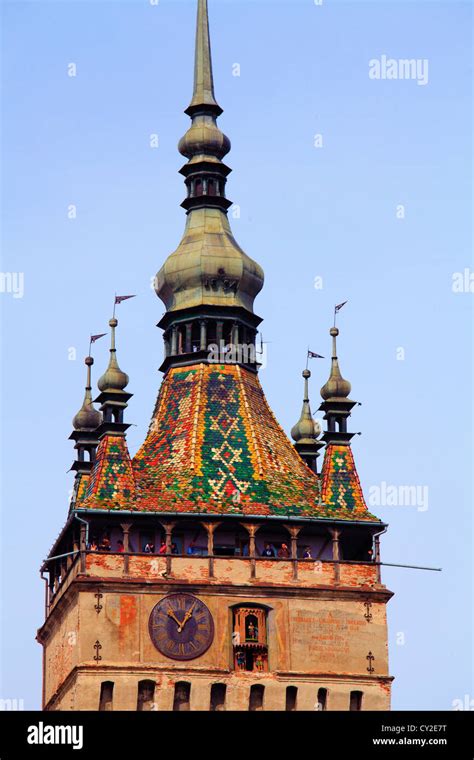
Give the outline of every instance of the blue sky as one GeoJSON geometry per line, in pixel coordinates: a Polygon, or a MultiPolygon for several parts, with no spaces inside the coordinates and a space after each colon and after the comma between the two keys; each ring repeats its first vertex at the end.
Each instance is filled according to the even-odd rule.
{"type": "MultiPolygon", "coordinates": [[[[228,194],[241,211],[231,222],[237,241],[266,271],[266,284],[256,303],[268,349],[268,364],[260,376],[270,404],[287,432],[299,416],[306,347],[328,357],[333,304],[350,299],[340,316],[339,356],[343,373],[352,383],[352,397],[362,402],[352,415],[355,456],[365,493],[380,485],[428,487],[428,507],[370,505],[391,526],[381,545],[386,562],[442,567],[442,573],[384,567],[383,580],[396,593],[389,605],[390,658],[394,709],[452,709],[454,699],[472,698],[472,364],[472,292],[453,292],[453,275],[474,269],[471,257],[471,56],[471,4],[452,2],[342,2],[209,0],[217,100],[226,111],[218,123],[232,140],[228,194]],[[428,59],[429,81],[369,79],[369,60],[382,57],[428,59]],[[404,205],[405,218],[397,218],[397,206],[404,205]],[[315,135],[322,135],[322,147],[315,147],[315,135]]],[[[184,227],[182,162],[175,146],[190,122],[183,112],[191,97],[195,3],[186,1],[20,2],[3,3],[2,196],[2,273],[24,273],[24,293],[19,299],[5,285],[0,295],[2,310],[2,576],[3,662],[0,698],[23,698],[28,709],[40,707],[41,649],[33,638],[43,616],[43,586],[37,571],[66,518],[72,477],[71,419],[81,404],[89,333],[106,331],[114,292],[139,294],[119,307],[118,357],[130,377],[129,445],[133,454],[144,438],[159,385],[162,342],[156,323],[164,310],[150,286],[151,278],[178,243],[184,227]],[[159,135],[159,149],[149,148],[151,134],[159,135]],[[78,217],[68,219],[68,205],[75,204],[78,217]],[[77,76],[67,76],[70,62],[77,66],[77,76]]],[[[328,361],[313,362],[312,395],[314,411],[328,373],[328,361]]],[[[106,339],[96,345],[95,381],[107,362],[106,339]]]]}

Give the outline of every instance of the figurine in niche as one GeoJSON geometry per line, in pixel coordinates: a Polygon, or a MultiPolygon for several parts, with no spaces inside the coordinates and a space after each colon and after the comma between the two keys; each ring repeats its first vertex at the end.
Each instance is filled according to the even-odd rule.
{"type": "Polygon", "coordinates": [[[243,651],[238,651],[236,655],[236,659],[237,667],[240,669],[245,669],[246,661],[245,655],[243,651]]]}
{"type": "Polygon", "coordinates": [[[255,656],[254,662],[254,666],[257,671],[263,671],[264,669],[264,660],[261,654],[260,653],[255,656]]]}
{"type": "Polygon", "coordinates": [[[246,636],[247,640],[254,641],[258,640],[258,629],[256,625],[254,624],[252,619],[250,619],[247,624],[246,636]]]}

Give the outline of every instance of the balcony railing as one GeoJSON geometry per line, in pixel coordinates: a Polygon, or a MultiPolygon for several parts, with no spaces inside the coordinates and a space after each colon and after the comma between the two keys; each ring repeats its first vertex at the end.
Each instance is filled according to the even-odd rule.
{"type": "Polygon", "coordinates": [[[324,560],[283,558],[201,556],[169,554],[163,555],[100,551],[83,551],[77,553],[73,559],[49,587],[47,607],[51,609],[63,595],[66,589],[78,575],[105,581],[115,578],[133,581],[141,579],[167,585],[171,583],[190,584],[269,586],[292,586],[308,588],[327,587],[338,587],[367,588],[381,585],[378,563],[371,561],[324,560]]]}

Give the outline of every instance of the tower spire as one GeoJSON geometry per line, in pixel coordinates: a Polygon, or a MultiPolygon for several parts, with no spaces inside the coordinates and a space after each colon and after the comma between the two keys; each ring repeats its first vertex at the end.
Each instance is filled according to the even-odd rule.
{"type": "Polygon", "coordinates": [[[218,208],[225,212],[232,204],[225,196],[226,178],[231,170],[221,160],[231,149],[230,141],[217,126],[216,119],[223,111],[215,99],[212,67],[207,0],[198,0],[195,54],[193,98],[185,113],[192,118],[192,125],[179,143],[179,152],[190,160],[180,171],[185,177],[189,195],[181,205],[189,212],[197,208],[218,208]]]}
{"type": "Polygon", "coordinates": [[[155,278],[155,291],[166,307],[166,312],[158,326],[164,330],[165,358],[161,368],[165,372],[170,366],[208,360],[210,346],[233,346],[237,350],[230,355],[251,357],[235,361],[256,370],[258,366],[255,355],[255,335],[261,320],[253,311],[254,299],[263,287],[264,273],[260,266],[245,253],[234,238],[227,213],[232,203],[226,196],[227,178],[231,170],[222,160],[230,150],[232,144],[217,125],[217,118],[222,112],[214,93],[207,0],[198,0],[193,94],[191,102],[185,112],[191,119],[191,125],[179,144],[179,152],[189,160],[180,170],[185,179],[187,196],[181,205],[187,212],[186,228],[179,246],[167,259],[155,278]],[[244,344],[247,350],[242,353],[238,347],[244,344]]]}
{"type": "Polygon", "coordinates": [[[217,116],[221,114],[222,110],[215,99],[209,29],[208,5],[207,0],[198,0],[195,49],[194,82],[193,96],[190,104],[185,113],[192,117],[197,109],[201,109],[205,107],[212,110],[217,116]]]}

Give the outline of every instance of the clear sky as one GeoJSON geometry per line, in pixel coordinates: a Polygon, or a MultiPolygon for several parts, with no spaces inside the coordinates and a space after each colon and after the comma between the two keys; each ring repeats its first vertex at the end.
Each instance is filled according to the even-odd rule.
{"type": "MultiPolygon", "coordinates": [[[[266,284],[256,303],[268,349],[268,364],[260,376],[270,404],[287,432],[299,416],[306,347],[329,357],[333,304],[349,299],[339,316],[341,370],[352,383],[352,397],[362,402],[351,417],[357,466],[372,511],[391,524],[382,541],[382,559],[388,562],[444,568],[442,573],[384,567],[383,580],[396,593],[389,605],[389,639],[394,709],[452,709],[454,700],[474,699],[472,680],[472,292],[452,275],[474,269],[471,257],[471,6],[456,2],[349,2],[301,0],[209,0],[217,100],[226,111],[218,123],[232,141],[228,195],[240,208],[240,218],[230,218],[237,241],[266,271],[266,284]],[[383,58],[428,60],[427,80],[369,78],[369,61],[383,58]],[[419,487],[419,504],[388,505],[382,483],[400,499],[403,486],[419,487]]],[[[121,367],[130,374],[129,445],[133,454],[144,438],[160,381],[161,333],[155,326],[164,309],[149,285],[152,277],[179,242],[184,225],[182,163],[175,146],[190,124],[183,112],[191,97],[195,1],[23,1],[3,2],[2,187],[3,191],[2,272],[23,274],[23,281],[2,277],[3,343],[2,535],[2,698],[23,698],[27,709],[41,706],[41,649],[34,636],[43,619],[43,586],[37,570],[66,519],[72,479],[71,419],[82,402],[88,335],[107,331],[114,292],[139,296],[119,306],[118,355],[121,367]],[[152,134],[159,134],[159,148],[149,147],[152,134]],[[76,219],[67,218],[70,203],[78,209],[76,219]]],[[[329,368],[329,360],[312,362],[311,394],[314,412],[329,368]]],[[[95,381],[106,365],[108,344],[105,338],[96,344],[95,381]]]]}

